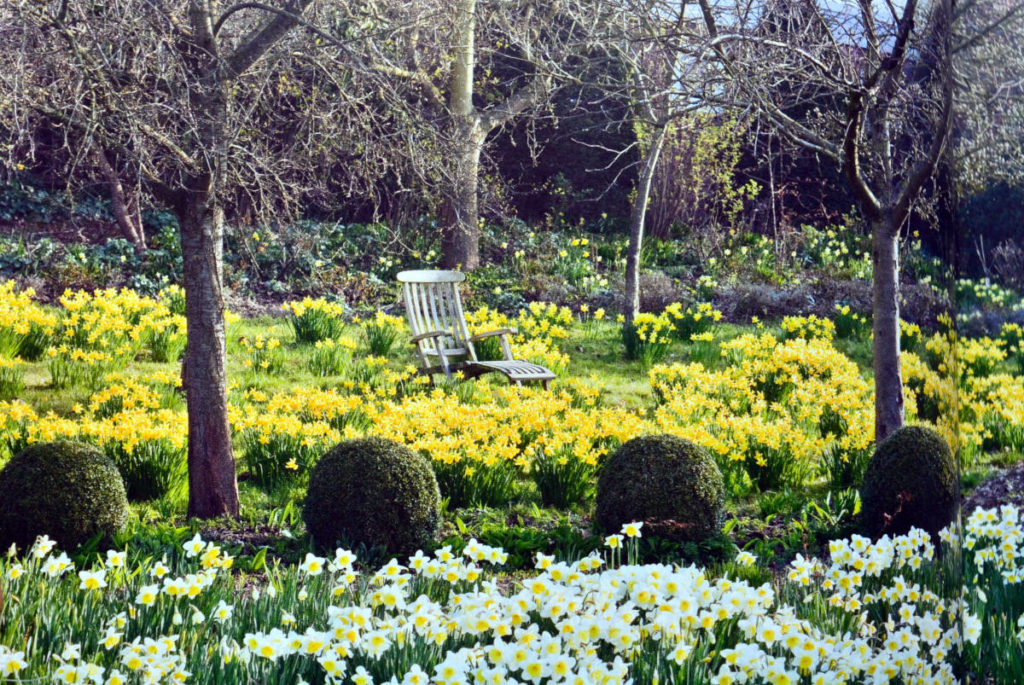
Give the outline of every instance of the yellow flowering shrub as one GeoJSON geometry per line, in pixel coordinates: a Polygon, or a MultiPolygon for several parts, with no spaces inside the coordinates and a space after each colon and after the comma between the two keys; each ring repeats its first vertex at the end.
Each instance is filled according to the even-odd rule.
{"type": "Polygon", "coordinates": [[[280,352],[280,340],[272,337],[268,338],[258,335],[252,339],[243,337],[239,341],[239,345],[247,355],[243,362],[246,368],[256,374],[273,374],[279,371],[283,362],[280,352]]]}
{"type": "Polygon", "coordinates": [[[24,375],[23,368],[24,364],[18,359],[5,359],[0,356],[0,400],[7,400],[15,398],[19,395],[24,388],[24,375]]]}
{"type": "Polygon", "coordinates": [[[343,303],[326,300],[322,298],[314,299],[307,297],[300,301],[290,301],[282,304],[282,309],[291,313],[290,319],[297,341],[301,343],[314,343],[318,341],[339,338],[344,332],[344,316],[346,309],[343,303]]]}
{"type": "Polygon", "coordinates": [[[915,398],[916,414],[920,419],[933,423],[951,446],[959,447],[966,464],[971,464],[982,450],[1007,448],[1024,449],[1024,379],[998,370],[1005,358],[1004,341],[986,338],[976,339],[959,339],[952,332],[935,334],[926,340],[924,346],[927,361],[912,353],[904,353],[901,360],[904,381],[915,398]]]}
{"type": "Polygon", "coordinates": [[[358,345],[354,339],[346,336],[336,338],[328,338],[314,342],[314,350],[309,359],[309,368],[316,375],[321,376],[340,375],[345,372],[358,345]]]}
{"type": "Polygon", "coordinates": [[[811,339],[818,338],[831,341],[835,336],[836,328],[834,323],[829,318],[820,318],[813,314],[807,317],[797,316],[790,316],[784,317],[780,325],[784,339],[798,338],[811,339]]]}
{"type": "Polygon", "coordinates": [[[76,417],[64,417],[51,412],[39,416],[29,405],[19,401],[0,403],[0,428],[8,454],[13,455],[30,444],[68,439],[85,441],[97,445],[112,458],[124,477],[130,499],[148,499],[162,495],[171,488],[183,486],[185,475],[185,452],[187,436],[187,418],[183,410],[173,410],[160,406],[151,389],[133,380],[117,377],[112,385],[91,397],[88,407],[75,406],[76,417]]]}
{"type": "Polygon", "coordinates": [[[664,312],[657,315],[650,313],[642,312],[636,316],[631,324],[623,323],[622,338],[627,359],[640,360],[645,367],[649,367],[664,358],[671,343],[671,336],[675,328],[668,315],[664,312]]]}
{"type": "Polygon", "coordinates": [[[28,359],[36,359],[41,355],[49,339],[57,328],[58,319],[55,314],[41,307],[34,302],[35,291],[32,289],[18,290],[13,280],[0,283],[0,358],[11,359],[18,356],[28,359]]]}
{"type": "Polygon", "coordinates": [[[697,339],[703,339],[710,332],[713,325],[721,320],[723,316],[722,312],[713,308],[711,303],[702,303],[683,309],[682,303],[676,302],[665,307],[664,313],[672,323],[678,338],[684,342],[697,339]],[[694,338],[695,334],[702,338],[694,338]]]}
{"type": "Polygon", "coordinates": [[[901,319],[899,320],[900,331],[900,342],[901,350],[908,351],[916,351],[924,341],[923,333],[919,325],[907,322],[901,319]]]}
{"type": "Polygon", "coordinates": [[[403,318],[387,314],[381,311],[377,311],[372,319],[362,323],[364,335],[370,354],[385,357],[389,354],[400,335],[408,330],[406,323],[403,318]]]}
{"type": "Polygon", "coordinates": [[[976,376],[987,376],[993,373],[996,369],[1008,356],[1002,340],[994,340],[987,337],[975,339],[961,338],[958,342],[956,353],[961,373],[976,376]]]}
{"type": "Polygon", "coordinates": [[[578,480],[589,482],[599,459],[625,439],[650,430],[650,425],[638,414],[624,409],[599,407],[597,393],[581,384],[553,392],[503,385],[495,388],[481,381],[480,397],[468,403],[440,388],[401,397],[371,393],[364,395],[345,394],[334,390],[299,390],[270,396],[249,392],[241,403],[231,404],[231,422],[247,464],[270,476],[284,475],[285,464],[294,457],[297,467],[291,471],[305,472],[325,449],[338,440],[373,434],[406,444],[434,460],[443,494],[456,503],[507,501],[518,479],[535,476],[553,463],[559,467],[578,472],[578,480]]]}
{"type": "Polygon", "coordinates": [[[520,310],[515,322],[515,327],[524,335],[530,338],[547,338],[553,340],[560,340],[569,338],[568,327],[572,325],[574,318],[571,310],[567,307],[560,307],[552,303],[538,302],[531,302],[526,309],[520,310]]]}
{"type": "Polygon", "coordinates": [[[684,437],[707,447],[734,478],[747,478],[763,490],[785,483],[797,484],[816,471],[826,451],[834,450],[842,462],[859,457],[873,442],[872,390],[854,362],[834,348],[829,340],[798,338],[782,342],[767,333],[760,335],[747,334],[719,345],[728,363],[723,369],[710,369],[699,363],[654,366],[649,375],[659,404],[654,416],[658,429],[684,437]]]}
{"type": "Polygon", "coordinates": [[[849,304],[836,304],[834,307],[834,312],[832,321],[835,327],[835,334],[841,338],[851,338],[860,335],[870,328],[871,322],[870,318],[853,311],[849,304]]]}
{"type": "Polygon", "coordinates": [[[180,289],[168,288],[161,292],[159,299],[144,297],[131,290],[65,291],[60,298],[58,309],[44,308],[34,303],[32,290],[16,291],[12,283],[0,284],[0,357],[13,350],[27,359],[47,359],[53,384],[58,388],[85,382],[91,389],[98,389],[99,382],[106,373],[123,367],[147,349],[154,362],[176,361],[184,350],[186,334],[185,320],[178,309],[184,305],[180,289]]]}
{"type": "MultiPolygon", "coordinates": [[[[565,373],[570,360],[569,356],[559,350],[557,341],[568,337],[564,314],[570,310],[540,303],[533,303],[529,310],[521,310],[515,320],[498,311],[485,306],[466,313],[467,327],[471,336],[490,331],[506,328],[517,331],[510,339],[513,357],[545,366],[558,374],[565,373]]],[[[481,340],[474,343],[478,358],[482,360],[502,359],[499,339],[495,337],[481,340]]],[[[573,318],[569,312],[570,322],[573,318]]]]}

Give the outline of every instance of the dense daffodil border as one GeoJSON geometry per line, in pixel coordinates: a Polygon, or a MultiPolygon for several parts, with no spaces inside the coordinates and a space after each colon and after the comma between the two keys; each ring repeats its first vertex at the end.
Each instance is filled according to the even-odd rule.
{"type": "MultiPolygon", "coordinates": [[[[0,674],[20,682],[43,678],[67,683],[300,682],[309,679],[367,684],[712,682],[720,685],[751,681],[777,683],[955,682],[951,657],[961,645],[958,619],[962,601],[936,594],[937,550],[923,531],[875,542],[858,536],[832,542],[830,563],[798,557],[778,584],[754,586],[729,574],[757,561],[746,552],[718,578],[695,566],[635,565],[635,542],[643,526],[634,522],[606,539],[607,552],[566,563],[538,554],[535,572],[510,585],[491,570],[505,561],[505,552],[470,540],[459,557],[444,547],[431,556],[418,552],[403,563],[393,559],[375,572],[359,570],[354,554],[339,548],[331,559],[308,554],[296,567],[269,567],[265,577],[242,577],[230,572],[234,559],[218,546],[195,537],[161,559],[134,557],[131,552],[109,551],[82,570],[43,537],[25,556],[9,553],[0,565],[6,601],[0,631],[0,674]]],[[[1016,509],[972,515],[968,539],[981,557],[1008,560],[1000,531],[1018,526],[1016,509]]],[[[968,614],[964,621],[967,642],[977,642],[981,621],[968,614]]]]}

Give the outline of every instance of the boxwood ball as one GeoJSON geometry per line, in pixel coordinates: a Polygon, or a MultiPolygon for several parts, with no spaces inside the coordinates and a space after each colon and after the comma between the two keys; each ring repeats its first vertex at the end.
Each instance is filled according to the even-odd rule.
{"type": "Polygon", "coordinates": [[[341,543],[350,545],[383,546],[392,553],[414,551],[432,540],[440,525],[440,498],[436,478],[427,459],[402,444],[376,437],[341,442],[323,456],[311,472],[304,510],[306,525],[316,545],[327,550],[341,543]]]}
{"type": "Polygon", "coordinates": [[[5,548],[13,543],[23,547],[31,545],[38,535],[49,535],[59,547],[69,551],[97,535],[111,536],[123,528],[128,518],[128,504],[122,477],[113,462],[94,446],[78,442],[63,441],[31,445],[11,459],[0,471],[0,546],[5,548]]]}
{"type": "Polygon", "coordinates": [[[678,541],[700,541],[717,535],[722,528],[725,491],[721,473],[712,457],[705,449],[687,440],[671,435],[663,434],[635,438],[621,445],[605,463],[598,480],[596,516],[599,524],[607,533],[617,533],[623,524],[634,521],[664,522],[673,520],[677,525],[659,526],[663,536],[678,541]]]}
{"type": "Polygon", "coordinates": [[[957,467],[949,447],[943,438],[932,428],[917,425],[903,427],[892,434],[878,446],[867,466],[861,493],[862,504],[861,521],[866,534],[874,538],[884,535],[899,535],[907,533],[912,527],[924,529],[934,536],[954,519],[959,492],[959,479],[957,467]]]}

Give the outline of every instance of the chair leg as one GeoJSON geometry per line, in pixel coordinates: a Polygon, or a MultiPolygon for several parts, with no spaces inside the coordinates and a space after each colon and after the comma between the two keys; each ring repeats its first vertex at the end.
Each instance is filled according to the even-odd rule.
{"type": "Polygon", "coordinates": [[[550,379],[544,379],[543,382],[543,387],[545,391],[549,391],[550,389],[550,383],[551,383],[550,379]]]}

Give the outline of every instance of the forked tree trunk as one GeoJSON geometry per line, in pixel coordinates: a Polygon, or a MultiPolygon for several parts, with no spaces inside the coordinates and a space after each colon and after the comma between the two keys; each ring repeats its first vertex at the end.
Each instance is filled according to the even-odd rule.
{"type": "Polygon", "coordinates": [[[630,236],[626,261],[625,286],[625,310],[624,314],[627,324],[632,324],[640,310],[640,285],[639,281],[640,259],[644,234],[645,220],[653,177],[666,136],[667,128],[663,126],[656,130],[655,135],[646,153],[637,188],[637,195],[631,211],[630,226],[630,236]]]}
{"type": "Polygon", "coordinates": [[[191,202],[179,215],[186,293],[187,347],[182,368],[188,406],[188,452],[189,494],[188,513],[190,517],[211,518],[224,515],[237,516],[240,507],[228,415],[226,381],[225,311],[222,284],[222,255],[224,216],[212,193],[191,193],[191,202]]]}
{"type": "Polygon", "coordinates": [[[873,260],[873,368],[875,379],[875,440],[880,442],[904,425],[904,404],[900,357],[898,232],[890,218],[886,217],[872,222],[873,260]]]}

